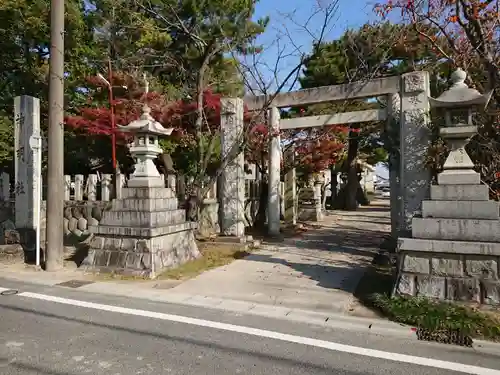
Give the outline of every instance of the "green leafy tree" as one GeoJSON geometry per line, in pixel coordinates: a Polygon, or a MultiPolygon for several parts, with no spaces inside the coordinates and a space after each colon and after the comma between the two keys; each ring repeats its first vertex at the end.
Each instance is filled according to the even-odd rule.
{"type": "MultiPolygon", "coordinates": [[[[467,147],[468,152],[474,162],[476,170],[481,173],[482,180],[493,186],[492,198],[500,199],[498,172],[500,168],[500,133],[499,129],[500,81],[499,69],[500,65],[499,12],[498,3],[486,0],[459,0],[441,1],[433,0],[422,2],[399,0],[385,0],[376,5],[375,11],[384,18],[389,15],[404,25],[406,30],[418,35],[420,47],[430,49],[441,63],[441,78],[444,83],[454,69],[461,67],[468,73],[467,84],[483,92],[494,90],[487,111],[477,116],[478,133],[469,143],[467,147]]],[[[436,173],[442,167],[447,150],[442,140],[437,137],[429,153],[429,165],[436,173]]],[[[434,116],[436,128],[443,124],[443,120],[434,116]]]]}
{"type": "MultiPolygon", "coordinates": [[[[411,40],[419,39],[417,35],[406,32],[405,26],[388,23],[373,25],[368,24],[356,30],[349,30],[337,40],[317,46],[315,53],[307,58],[301,85],[305,88],[339,84],[366,80],[383,76],[399,74],[417,69],[422,69],[436,62],[436,58],[430,49],[415,44],[413,48],[407,48],[408,44],[412,47],[411,40]]],[[[357,206],[357,197],[360,190],[358,172],[358,160],[361,158],[372,164],[386,160],[388,152],[396,154],[399,148],[398,141],[390,145],[384,123],[370,122],[351,126],[347,142],[347,150],[344,161],[340,165],[340,170],[347,178],[346,190],[338,198],[337,207],[349,210],[355,210],[357,206]]],[[[324,104],[311,107],[308,112],[315,113],[331,113],[374,108],[378,107],[375,98],[369,100],[349,100],[342,103],[324,104]]],[[[398,134],[392,136],[392,140],[397,140],[398,134]]]]}
{"type": "MultiPolygon", "coordinates": [[[[41,120],[42,132],[46,127],[48,103],[48,61],[50,42],[49,18],[50,0],[37,0],[33,1],[19,0],[0,0],[0,141],[2,148],[0,155],[0,163],[5,167],[12,167],[13,157],[13,108],[14,98],[19,95],[29,95],[39,98],[41,102],[41,120]]],[[[92,32],[87,28],[84,2],[79,0],[66,0],[66,8],[65,57],[66,61],[65,68],[67,73],[66,82],[66,102],[69,107],[79,99],[79,93],[75,89],[79,78],[87,69],[83,62],[88,54],[92,44],[92,32]]]]}
{"type": "MultiPolygon", "coordinates": [[[[194,138],[196,145],[195,158],[197,165],[193,186],[191,186],[188,214],[194,221],[197,217],[199,204],[204,194],[202,187],[206,179],[206,169],[218,141],[218,136],[212,137],[208,143],[206,141],[207,125],[204,121],[204,94],[207,88],[212,85],[211,78],[221,78],[216,69],[211,71],[209,67],[224,66],[229,62],[225,56],[228,52],[238,51],[242,53],[250,53],[250,46],[257,36],[263,32],[268,20],[264,19],[253,20],[256,0],[206,0],[202,1],[190,0],[179,2],[161,0],[143,1],[137,0],[136,4],[150,14],[156,23],[155,27],[159,30],[168,29],[175,36],[169,48],[176,52],[175,57],[176,65],[164,70],[162,74],[163,79],[170,80],[172,76],[176,76],[183,84],[182,88],[185,93],[191,95],[197,104],[193,114],[194,138]]],[[[229,160],[225,160],[220,164],[224,165],[229,160]]]]}

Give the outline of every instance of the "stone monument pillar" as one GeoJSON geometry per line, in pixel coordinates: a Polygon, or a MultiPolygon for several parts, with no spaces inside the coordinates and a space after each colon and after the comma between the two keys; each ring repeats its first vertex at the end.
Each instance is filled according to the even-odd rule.
{"type": "Polygon", "coordinates": [[[295,148],[292,146],[287,152],[285,157],[287,161],[291,164],[291,167],[285,175],[285,190],[284,194],[285,212],[285,221],[290,224],[295,225],[297,221],[297,197],[296,174],[296,170],[294,165],[295,153],[295,148]]]}
{"type": "Polygon", "coordinates": [[[268,204],[267,209],[268,215],[268,234],[272,236],[276,236],[280,234],[280,181],[281,159],[281,152],[279,130],[280,132],[280,124],[279,126],[280,116],[279,109],[273,106],[269,111],[269,170],[268,174],[269,178],[268,185],[268,204]]]}
{"type": "Polygon", "coordinates": [[[394,94],[387,96],[387,107],[388,117],[386,127],[386,131],[387,135],[392,141],[391,145],[392,149],[389,155],[389,171],[390,193],[390,205],[391,227],[391,237],[396,240],[401,226],[402,204],[402,197],[400,181],[401,167],[401,157],[399,145],[400,143],[400,119],[401,99],[399,94],[394,94]]]}
{"type": "Polygon", "coordinates": [[[88,227],[94,236],[90,243],[89,254],[81,265],[85,268],[93,271],[108,272],[144,276],[153,278],[164,270],[177,266],[200,255],[194,236],[195,223],[186,221],[186,212],[178,207],[178,202],[171,188],[164,187],[164,181],[152,161],[162,152],[158,142],[158,137],[172,134],[172,129],[165,129],[151,117],[149,108],[145,106],[141,118],[126,126],[119,126],[120,130],[134,134],[134,138],[129,150],[136,161],[135,170],[128,182],[128,186],[122,189],[122,198],[112,200],[109,210],[104,211],[99,225],[88,227]]]}
{"type": "Polygon", "coordinates": [[[41,136],[40,129],[40,108],[39,99],[31,96],[19,96],[15,98],[14,106],[15,108],[15,127],[14,131],[15,157],[15,179],[14,183],[15,205],[15,225],[20,234],[22,246],[28,251],[35,251],[35,229],[38,224],[36,221],[37,216],[35,203],[39,200],[39,190],[38,178],[41,168],[41,149],[39,145],[39,141],[41,136]]]}
{"type": "Polygon", "coordinates": [[[422,201],[429,196],[429,187],[431,179],[430,172],[425,163],[429,142],[430,131],[428,127],[429,119],[429,99],[430,93],[428,72],[418,71],[402,75],[401,91],[400,144],[401,166],[400,181],[402,201],[401,208],[401,222],[400,235],[408,235],[411,231],[412,217],[420,214],[422,201]]]}
{"type": "Polygon", "coordinates": [[[245,218],[244,214],[245,200],[245,185],[244,154],[239,148],[243,141],[244,132],[243,115],[243,100],[239,98],[221,98],[221,134],[222,160],[230,159],[226,167],[223,171],[220,177],[220,212],[221,230],[222,234],[229,236],[244,237],[245,231],[245,218]]]}

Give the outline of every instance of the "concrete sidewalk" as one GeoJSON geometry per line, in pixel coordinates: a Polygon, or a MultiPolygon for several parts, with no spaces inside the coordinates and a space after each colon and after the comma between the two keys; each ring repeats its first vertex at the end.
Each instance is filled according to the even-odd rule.
{"type": "MultiPolygon", "coordinates": [[[[288,239],[277,245],[267,245],[261,250],[243,259],[235,261],[228,265],[204,273],[173,288],[171,292],[186,294],[197,294],[211,297],[245,301],[263,304],[311,310],[323,313],[347,313],[356,303],[353,293],[366,268],[371,262],[384,237],[390,230],[390,223],[388,207],[386,201],[376,201],[373,206],[363,208],[355,212],[338,212],[329,214],[317,229],[311,230],[298,239],[288,239]]],[[[370,311],[363,311],[364,315],[370,311]]]]}
{"type": "Polygon", "coordinates": [[[353,293],[366,268],[370,263],[381,242],[390,229],[389,213],[386,201],[377,201],[371,206],[362,208],[355,212],[342,212],[330,213],[320,225],[296,239],[288,239],[279,244],[267,245],[261,250],[245,258],[222,267],[211,270],[185,282],[164,280],[158,281],[97,281],[77,270],[65,270],[57,273],[37,272],[20,264],[0,264],[0,277],[37,284],[54,285],[73,280],[85,280],[90,283],[78,289],[92,292],[160,298],[168,302],[207,305],[226,309],[230,304],[240,310],[251,310],[258,306],[263,310],[275,308],[277,315],[289,315],[291,310],[318,314],[319,319],[326,319],[333,314],[354,315],[368,317],[375,317],[372,312],[357,303],[353,293]]]}

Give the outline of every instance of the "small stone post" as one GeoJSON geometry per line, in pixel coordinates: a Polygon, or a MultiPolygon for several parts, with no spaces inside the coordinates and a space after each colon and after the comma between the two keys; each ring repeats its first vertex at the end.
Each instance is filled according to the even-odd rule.
{"type": "Polygon", "coordinates": [[[429,117],[429,100],[430,92],[428,71],[418,71],[402,75],[401,87],[400,149],[401,157],[401,169],[400,180],[402,200],[400,235],[406,236],[410,235],[412,218],[421,213],[422,201],[429,196],[431,177],[430,172],[425,163],[429,142],[430,131],[428,127],[429,117]]]}
{"type": "Polygon", "coordinates": [[[281,159],[280,138],[279,134],[280,128],[279,122],[280,118],[279,108],[275,107],[271,107],[269,110],[269,134],[270,138],[269,143],[269,166],[268,199],[268,205],[267,209],[268,215],[268,234],[272,236],[276,236],[280,234],[280,175],[281,159]]]}
{"type": "Polygon", "coordinates": [[[96,201],[97,197],[97,188],[98,178],[96,174],[92,174],[88,176],[87,185],[87,195],[88,201],[96,201]]]}
{"type": "Polygon", "coordinates": [[[111,197],[111,190],[113,175],[109,174],[104,174],[102,175],[101,188],[101,201],[110,201],[111,197]]]}
{"type": "Polygon", "coordinates": [[[324,181],[322,177],[318,176],[316,180],[314,181],[313,190],[314,205],[315,213],[315,221],[322,221],[324,217],[323,207],[322,202],[322,188],[324,181]]]}
{"type": "Polygon", "coordinates": [[[84,176],[80,174],[76,175],[75,176],[74,198],[75,201],[82,201],[83,199],[84,185],[84,176]]]}
{"type": "Polygon", "coordinates": [[[167,174],[166,179],[167,188],[168,186],[175,194],[177,191],[177,179],[176,175],[172,174],[167,174]]]}
{"type": "Polygon", "coordinates": [[[65,201],[69,201],[70,200],[71,190],[71,176],[67,175],[64,175],[64,199],[65,201]]]}
{"type": "Polygon", "coordinates": [[[240,237],[244,237],[245,225],[244,219],[245,187],[244,154],[240,152],[234,157],[234,147],[238,147],[242,141],[243,133],[243,100],[239,98],[223,98],[221,101],[221,128],[222,160],[230,160],[221,175],[221,184],[220,188],[221,192],[220,206],[221,216],[221,230],[224,235],[240,237]]]}

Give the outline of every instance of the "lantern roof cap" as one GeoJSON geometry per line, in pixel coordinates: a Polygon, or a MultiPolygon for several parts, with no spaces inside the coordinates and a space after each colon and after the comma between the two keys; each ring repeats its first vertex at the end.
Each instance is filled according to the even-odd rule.
{"type": "Polygon", "coordinates": [[[173,128],[165,128],[157,121],[151,116],[151,109],[146,103],[143,107],[143,112],[139,119],[133,121],[129,124],[124,126],[118,125],[119,130],[123,132],[134,133],[145,133],[157,135],[162,136],[169,136],[173,132],[173,128]]]}
{"type": "Polygon", "coordinates": [[[490,100],[493,90],[485,94],[481,94],[475,89],[469,88],[465,82],[467,77],[467,73],[459,67],[451,75],[450,79],[451,83],[451,87],[445,91],[437,98],[429,98],[430,106],[436,108],[445,108],[468,107],[478,107],[485,108],[490,100]]]}

